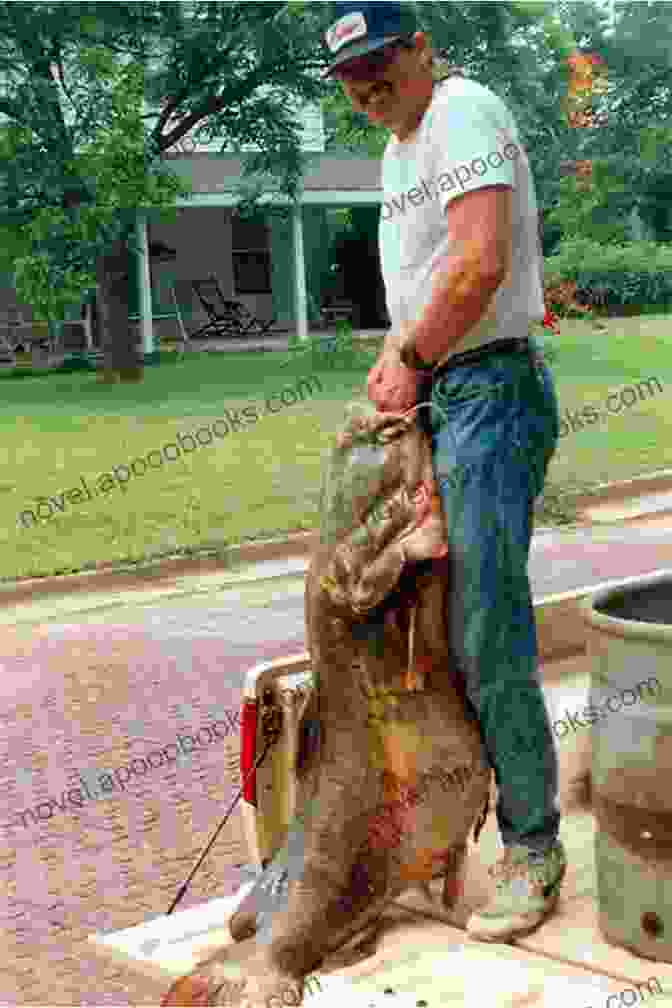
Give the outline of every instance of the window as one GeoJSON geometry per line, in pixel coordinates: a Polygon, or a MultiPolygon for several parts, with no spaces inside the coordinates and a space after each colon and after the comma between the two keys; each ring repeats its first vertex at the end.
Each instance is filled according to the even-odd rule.
{"type": "Polygon", "coordinates": [[[272,294],[272,289],[268,228],[266,222],[261,218],[244,218],[234,215],[232,222],[232,253],[235,294],[272,294]]]}

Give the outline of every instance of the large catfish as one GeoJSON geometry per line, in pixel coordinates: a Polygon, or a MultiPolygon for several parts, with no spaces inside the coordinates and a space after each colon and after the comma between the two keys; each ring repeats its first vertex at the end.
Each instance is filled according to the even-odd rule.
{"type": "Polygon", "coordinates": [[[363,404],[354,409],[331,454],[322,491],[320,541],[311,558],[306,585],[305,614],[315,687],[301,723],[298,759],[299,801],[286,843],[259,878],[228,926],[238,945],[218,951],[172,987],[163,1004],[226,1004],[262,1008],[302,1002],[304,979],[326,958],[376,923],[387,906],[410,887],[444,876],[444,903],[451,905],[472,826],[477,839],[488,808],[490,775],[477,724],[467,701],[448,638],[449,578],[444,524],[432,469],[430,442],[414,411],[405,415],[379,414],[363,404]]]}

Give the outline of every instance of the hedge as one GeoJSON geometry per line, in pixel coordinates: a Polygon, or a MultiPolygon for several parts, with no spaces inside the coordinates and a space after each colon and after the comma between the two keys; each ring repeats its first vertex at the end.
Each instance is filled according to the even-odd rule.
{"type": "Polygon", "coordinates": [[[605,310],[609,313],[620,307],[622,314],[633,314],[645,311],[660,311],[672,306],[672,244],[639,241],[613,245],[603,245],[584,238],[576,238],[562,242],[556,254],[545,260],[545,289],[547,306],[561,314],[581,314],[581,305],[605,310]],[[574,297],[570,296],[572,285],[574,297]]]}

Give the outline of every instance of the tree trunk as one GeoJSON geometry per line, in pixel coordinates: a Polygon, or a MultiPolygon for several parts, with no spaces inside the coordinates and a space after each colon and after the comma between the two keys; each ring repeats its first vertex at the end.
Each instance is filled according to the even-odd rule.
{"type": "Polygon", "coordinates": [[[142,380],[144,370],[135,346],[137,339],[128,318],[129,268],[131,258],[125,239],[120,239],[111,246],[109,252],[98,259],[96,266],[98,289],[97,304],[101,336],[101,347],[104,357],[102,381],[106,383],[125,382],[136,382],[142,380]]]}

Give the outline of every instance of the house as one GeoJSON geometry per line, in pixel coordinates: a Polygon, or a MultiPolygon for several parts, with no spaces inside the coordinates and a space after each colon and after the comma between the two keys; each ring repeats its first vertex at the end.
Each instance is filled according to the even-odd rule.
{"type": "MultiPolygon", "coordinates": [[[[276,318],[279,326],[297,331],[300,338],[306,338],[309,326],[318,325],[325,287],[332,275],[332,245],[342,225],[336,212],[340,208],[378,207],[382,199],[379,186],[380,166],[377,159],[310,151],[299,203],[294,207],[272,190],[260,201],[263,209],[285,207],[288,212],[284,217],[268,212],[255,222],[242,219],[234,212],[242,158],[233,154],[219,154],[196,149],[192,154],[168,154],[166,158],[174,172],[191,183],[194,195],[178,201],[175,222],[161,222],[158,213],[147,212],[142,243],[147,256],[143,269],[148,272],[151,247],[174,249],[174,257],[151,262],[152,307],[158,316],[163,306],[169,311],[173,287],[188,330],[196,331],[208,321],[191,284],[215,272],[225,295],[242,302],[253,314],[264,319],[276,318]]],[[[377,262],[361,262],[361,269],[370,275],[369,290],[375,298],[384,325],[384,295],[377,262]]],[[[175,321],[158,319],[153,324],[155,333],[175,333],[175,321]]],[[[146,271],[138,284],[138,315],[143,298],[147,299],[146,271]]],[[[148,322],[146,318],[144,345],[149,346],[148,322]]]]}

